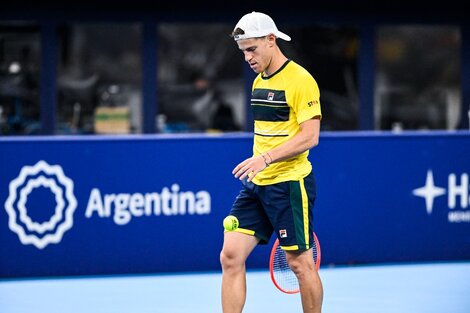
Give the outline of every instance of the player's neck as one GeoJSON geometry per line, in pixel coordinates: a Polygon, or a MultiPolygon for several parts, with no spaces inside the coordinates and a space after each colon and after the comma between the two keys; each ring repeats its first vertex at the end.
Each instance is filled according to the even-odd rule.
{"type": "Polygon", "coordinates": [[[270,76],[278,71],[285,63],[288,60],[286,56],[280,51],[278,51],[278,52],[274,54],[272,59],[269,65],[263,73],[263,76],[267,77],[270,76]]]}

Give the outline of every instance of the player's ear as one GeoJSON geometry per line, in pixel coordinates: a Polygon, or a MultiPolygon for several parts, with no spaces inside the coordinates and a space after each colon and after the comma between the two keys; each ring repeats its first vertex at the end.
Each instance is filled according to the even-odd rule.
{"type": "Polygon", "coordinates": [[[266,36],[268,43],[269,47],[275,46],[274,45],[276,41],[276,36],[273,34],[269,34],[268,36],[267,34],[267,38],[266,36]]]}

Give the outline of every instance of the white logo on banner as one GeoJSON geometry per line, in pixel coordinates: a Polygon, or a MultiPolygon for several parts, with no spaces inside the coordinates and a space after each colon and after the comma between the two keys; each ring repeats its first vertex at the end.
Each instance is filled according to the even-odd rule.
{"type": "Polygon", "coordinates": [[[426,178],[425,186],[413,190],[413,194],[416,196],[422,197],[425,199],[426,207],[427,214],[431,214],[433,209],[434,198],[446,194],[446,189],[435,186],[434,182],[433,173],[431,170],[428,170],[426,178]]]}
{"type": "MultiPolygon", "coordinates": [[[[60,242],[65,232],[73,227],[73,217],[78,202],[73,192],[74,182],[64,175],[61,165],[50,165],[43,160],[32,166],[23,166],[18,177],[12,180],[9,185],[9,195],[5,203],[5,208],[9,218],[9,228],[18,235],[21,243],[25,245],[32,244],[40,250],[51,244],[56,244],[60,242]],[[46,221],[42,222],[34,221],[28,213],[28,198],[35,188],[47,188],[53,194],[56,204],[54,210],[54,214],[46,221]]],[[[140,217],[161,216],[208,215],[211,211],[211,196],[208,191],[202,190],[194,192],[180,190],[180,186],[175,183],[168,187],[163,187],[160,193],[156,192],[138,193],[102,193],[99,188],[92,188],[85,211],[85,217],[112,218],[117,225],[126,225],[134,218],[140,217]]]]}
{"type": "Polygon", "coordinates": [[[413,195],[424,198],[426,207],[426,211],[428,215],[431,215],[433,211],[434,203],[435,198],[447,194],[447,203],[449,211],[448,216],[448,221],[453,223],[458,222],[470,222],[470,210],[468,210],[470,201],[469,194],[469,175],[466,173],[461,174],[460,177],[453,173],[448,175],[448,183],[447,188],[437,186],[434,181],[433,171],[428,169],[426,177],[425,186],[417,188],[412,191],[413,195]]]}
{"type": "Polygon", "coordinates": [[[20,241],[24,244],[31,244],[41,249],[52,243],[56,244],[60,242],[64,233],[73,226],[73,214],[77,206],[77,201],[73,193],[74,182],[64,175],[62,168],[58,165],[50,165],[44,161],[40,161],[33,166],[23,166],[18,177],[11,181],[9,185],[9,195],[5,203],[5,208],[9,217],[9,228],[19,236],[20,241]],[[54,214],[46,221],[41,223],[33,221],[28,214],[27,200],[32,191],[39,187],[47,188],[53,193],[56,203],[54,214]]]}

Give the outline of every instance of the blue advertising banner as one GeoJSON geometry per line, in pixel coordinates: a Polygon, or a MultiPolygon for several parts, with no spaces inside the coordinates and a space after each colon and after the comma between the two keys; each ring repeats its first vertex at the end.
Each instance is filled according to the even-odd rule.
{"type": "Polygon", "coordinates": [[[322,243],[323,256],[326,262],[347,264],[377,262],[470,260],[470,213],[469,196],[470,150],[470,132],[437,132],[423,133],[411,132],[398,134],[375,134],[371,133],[344,135],[331,135],[323,139],[320,145],[311,155],[318,181],[318,200],[316,204],[317,231],[322,243]]]}
{"type": "MultiPolygon", "coordinates": [[[[22,277],[220,270],[219,255],[223,238],[222,220],[227,214],[241,186],[231,173],[234,166],[251,154],[252,134],[222,134],[218,135],[178,135],[86,137],[22,137],[0,138],[0,201],[4,209],[0,211],[0,277],[22,277]]],[[[318,195],[315,207],[315,228],[321,244],[323,265],[336,264],[454,260],[470,260],[470,195],[469,191],[470,153],[470,134],[462,132],[431,132],[427,133],[323,133],[318,147],[312,150],[310,156],[316,176],[318,195]]],[[[270,245],[258,247],[248,261],[249,268],[267,268],[270,245]]]]}

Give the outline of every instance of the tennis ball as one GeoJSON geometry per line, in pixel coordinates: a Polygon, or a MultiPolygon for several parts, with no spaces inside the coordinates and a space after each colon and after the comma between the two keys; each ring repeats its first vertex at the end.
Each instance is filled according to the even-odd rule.
{"type": "Polygon", "coordinates": [[[239,223],[238,219],[234,216],[232,215],[228,215],[230,216],[225,217],[223,221],[223,225],[226,231],[232,231],[238,228],[239,224],[239,223]]]}

